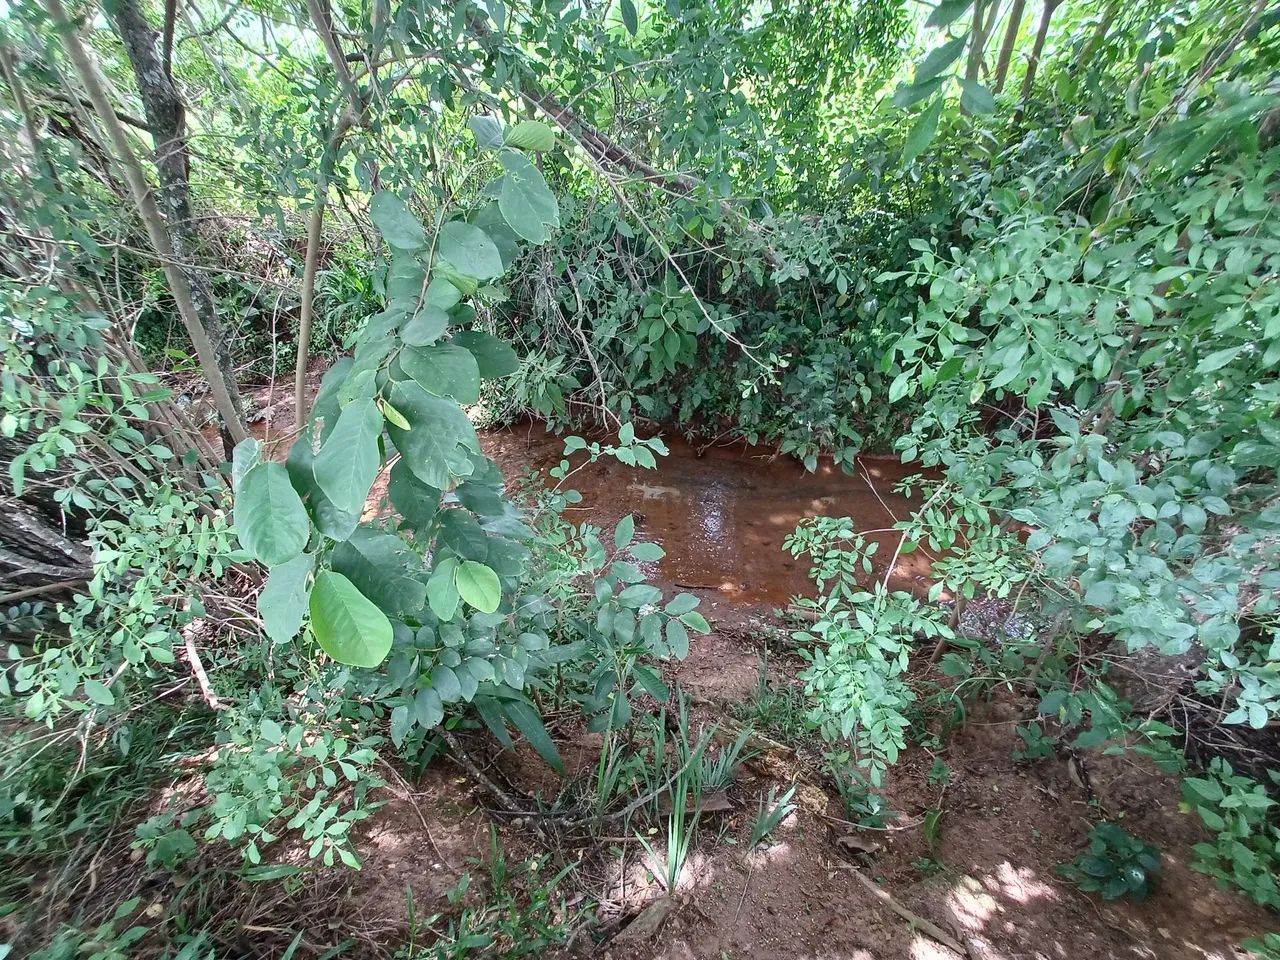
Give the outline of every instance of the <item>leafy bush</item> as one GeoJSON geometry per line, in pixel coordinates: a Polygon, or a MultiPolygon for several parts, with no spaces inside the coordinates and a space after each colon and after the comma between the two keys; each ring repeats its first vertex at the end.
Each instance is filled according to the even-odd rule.
{"type": "MultiPolygon", "coordinates": [[[[1265,785],[1235,773],[1225,760],[1220,758],[1213,760],[1205,777],[1184,778],[1182,793],[1185,807],[1194,811],[1214,835],[1213,841],[1195,844],[1193,867],[1216,878],[1221,884],[1235,886],[1260,903],[1275,908],[1280,908],[1280,887],[1276,884],[1280,869],[1280,826],[1276,819],[1278,804],[1265,785]]],[[[1280,772],[1268,771],[1274,787],[1280,785],[1280,772]]]]}
{"type": "Polygon", "coordinates": [[[1103,897],[1108,900],[1126,897],[1140,903],[1147,898],[1160,875],[1162,857],[1158,850],[1114,824],[1104,822],[1096,825],[1090,835],[1089,851],[1079,857],[1072,863],[1059,866],[1058,872],[1086,892],[1101,892],[1103,897]]]}

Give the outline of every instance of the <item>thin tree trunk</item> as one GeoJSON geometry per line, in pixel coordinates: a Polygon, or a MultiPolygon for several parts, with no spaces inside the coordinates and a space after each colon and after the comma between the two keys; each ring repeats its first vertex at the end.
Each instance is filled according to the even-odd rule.
{"type": "Polygon", "coordinates": [[[1010,13],[998,59],[993,91],[998,94],[1003,89],[1011,62],[1025,7],[1025,0],[1014,0],[1010,13]]]}
{"type": "MultiPolygon", "coordinates": [[[[343,113],[321,159],[312,211],[309,218],[296,350],[294,393],[295,407],[295,424],[304,425],[307,416],[306,380],[310,349],[311,330],[314,313],[315,288],[328,187],[328,172],[348,132],[364,115],[364,107],[332,28],[329,12],[319,0],[307,0],[308,12],[322,39],[330,60],[349,101],[349,108],[343,113]]],[[[376,190],[378,186],[378,170],[375,162],[369,161],[371,187],[376,190]]],[[[375,58],[372,52],[370,58],[371,71],[375,58]]],[[[380,3],[375,9],[375,19],[381,7],[380,3]]]]}
{"type": "Polygon", "coordinates": [[[968,57],[965,73],[965,79],[972,82],[978,82],[986,38],[983,19],[984,13],[990,13],[994,20],[994,2],[989,10],[984,7],[984,0],[973,0],[973,10],[968,57]]]}
{"type": "Polygon", "coordinates": [[[236,387],[234,368],[210,283],[203,272],[194,268],[199,245],[194,225],[190,181],[190,163],[186,137],[185,108],[171,76],[165,69],[156,45],[157,34],[134,0],[115,0],[108,8],[134,72],[154,144],[154,156],[160,184],[159,197],[174,253],[183,266],[199,321],[210,341],[237,422],[243,422],[243,411],[236,387]]]}
{"type": "MultiPolygon", "coordinates": [[[[45,0],[46,6],[88,97],[112,141],[152,245],[160,260],[180,316],[196,351],[224,425],[232,440],[237,443],[247,437],[232,381],[224,375],[218,349],[202,321],[189,273],[181,267],[178,252],[172,240],[173,224],[167,224],[152,194],[151,187],[106,94],[102,77],[80,40],[78,33],[69,21],[61,0],[45,0]]],[[[163,142],[157,132],[157,144],[163,142]]],[[[157,160],[163,151],[157,149],[157,160]]]]}
{"type": "Polygon", "coordinates": [[[1045,0],[1035,40],[1029,57],[1020,95],[1020,103],[1013,119],[1016,124],[1024,114],[1029,101],[1038,67],[1042,55],[1053,13],[1063,0],[1045,0]]]}

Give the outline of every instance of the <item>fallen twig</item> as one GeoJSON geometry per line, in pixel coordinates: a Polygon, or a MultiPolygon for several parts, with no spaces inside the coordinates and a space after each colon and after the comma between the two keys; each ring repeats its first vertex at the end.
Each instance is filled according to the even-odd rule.
{"type": "Polygon", "coordinates": [[[973,957],[968,948],[946,932],[936,924],[916,914],[904,906],[878,884],[864,875],[857,867],[849,864],[834,862],[829,865],[852,873],[857,879],[870,893],[917,929],[937,942],[961,956],[973,957]]]}

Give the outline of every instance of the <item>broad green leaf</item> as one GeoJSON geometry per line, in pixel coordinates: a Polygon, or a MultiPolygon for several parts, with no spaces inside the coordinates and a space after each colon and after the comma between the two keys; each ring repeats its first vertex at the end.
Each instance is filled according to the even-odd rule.
{"type": "Polygon", "coordinates": [[[661,600],[661,591],[657,588],[645,583],[636,583],[622,590],[618,596],[618,600],[623,606],[638,608],[646,604],[655,604],[661,600]]]}
{"type": "Polygon", "coordinates": [[[437,664],[431,671],[431,686],[438,694],[441,700],[447,703],[455,702],[463,698],[463,690],[459,678],[452,669],[443,664],[437,664]]]}
{"type": "Polygon", "coordinates": [[[388,492],[393,507],[402,518],[406,527],[415,530],[421,530],[428,526],[438,512],[442,495],[441,491],[424,483],[414,474],[405,460],[401,457],[392,467],[389,475],[388,492]]]}
{"type": "Polygon", "coordinates": [[[428,601],[431,609],[441,621],[450,622],[456,613],[460,602],[460,596],[456,585],[455,578],[459,563],[456,558],[448,557],[437,563],[427,583],[428,601]]]}
{"type": "Polygon", "coordinates": [[[465,509],[448,509],[441,512],[438,518],[439,529],[438,542],[446,546],[461,558],[482,562],[487,560],[489,548],[489,538],[477,519],[465,509]]]}
{"type": "Polygon", "coordinates": [[[426,485],[442,490],[450,488],[455,473],[466,476],[473,469],[465,454],[468,450],[478,452],[479,445],[474,428],[460,407],[452,401],[430,394],[413,380],[395,382],[391,396],[392,402],[410,424],[409,431],[389,425],[388,430],[396,446],[415,475],[426,485]]]}
{"type": "Polygon", "coordinates": [[[301,499],[290,482],[288,471],[278,462],[259,463],[247,472],[241,482],[241,488],[235,499],[234,522],[240,542],[253,557],[270,567],[288,562],[300,554],[310,538],[311,525],[301,499]]]}
{"type": "Polygon", "coordinates": [[[469,223],[454,220],[447,223],[441,228],[438,251],[441,257],[464,274],[480,280],[492,279],[501,276],[504,270],[501,256],[495,244],[483,230],[469,223]]]}
{"type": "Polygon", "coordinates": [[[638,20],[637,11],[633,0],[620,0],[620,8],[621,18],[625,28],[632,37],[636,37],[638,30],[638,20]]]}
{"type": "Polygon", "coordinates": [[[628,546],[632,541],[634,537],[635,520],[633,515],[628,514],[621,519],[616,525],[614,535],[614,541],[616,549],[622,549],[628,546]]]}
{"type": "Polygon", "coordinates": [[[939,0],[934,9],[926,21],[926,26],[932,28],[945,27],[957,20],[969,10],[974,0],[939,0]]]}
{"type": "Polygon", "coordinates": [[[630,548],[630,552],[633,558],[641,562],[652,562],[660,560],[665,556],[665,552],[658,544],[649,542],[639,542],[633,544],[630,548]]]}
{"type": "Polygon", "coordinates": [[[544,122],[533,120],[527,120],[516,124],[506,132],[505,145],[523,150],[540,151],[549,151],[555,146],[555,134],[551,127],[544,122]]]}
{"type": "Polygon", "coordinates": [[[360,592],[392,618],[420,611],[426,602],[426,589],[422,559],[400,537],[361,525],[346,542],[338,545],[331,554],[332,568],[347,577],[360,592]]]}
{"type": "Polygon", "coordinates": [[[358,590],[345,576],[331,571],[322,571],[317,575],[311,594],[309,606],[312,631],[321,649],[337,662],[358,667],[372,668],[381,664],[389,652],[393,641],[392,625],[384,613],[358,590]]]}
{"type": "Polygon", "coordinates": [[[372,398],[352,401],[342,410],[334,428],[316,456],[312,468],[317,483],[321,490],[338,509],[346,513],[361,513],[370,490],[381,468],[378,439],[382,432],[383,418],[372,398]]]}
{"type": "Polygon", "coordinates": [[[501,588],[498,576],[494,571],[485,565],[471,560],[461,562],[457,570],[455,580],[458,593],[462,599],[483,613],[492,613],[497,610],[501,600],[501,588]]]}
{"type": "Polygon", "coordinates": [[[944,81],[943,77],[937,77],[930,80],[909,84],[904,84],[898,87],[893,96],[893,103],[900,108],[907,108],[937,93],[941,88],[944,81]]]}
{"type": "Polygon", "coordinates": [[[700,602],[698,597],[687,592],[679,594],[666,604],[665,611],[672,616],[680,616],[696,609],[700,602]]]}
{"type": "MultiPolygon", "coordinates": [[[[323,535],[339,541],[345,540],[357,526],[363,508],[353,511],[345,511],[332,503],[319,487],[313,473],[312,435],[316,425],[314,421],[292,446],[286,463],[287,471],[295,489],[303,495],[308,513],[318,529],[323,535]]],[[[333,406],[336,411],[336,400],[333,406]]]]}
{"type": "Polygon", "coordinates": [[[954,63],[964,50],[968,38],[967,34],[956,37],[932,50],[917,67],[914,76],[914,82],[918,84],[935,78],[954,63]]]}
{"type": "Polygon", "coordinates": [[[909,132],[904,145],[902,160],[903,165],[911,164],[932,141],[936,135],[944,104],[943,97],[937,97],[917,118],[909,132]]]}
{"type": "Polygon", "coordinates": [[[84,692],[91,702],[103,706],[112,706],[115,702],[115,698],[111,689],[102,681],[95,679],[87,679],[83,683],[84,692]]]}
{"type": "Polygon", "coordinates": [[[256,438],[248,437],[235,446],[233,451],[231,477],[233,493],[237,493],[242,479],[247,472],[261,462],[261,453],[262,445],[256,438]]]}
{"type": "Polygon", "coordinates": [[[1244,348],[1242,344],[1237,346],[1225,348],[1215,351],[1200,360],[1195,369],[1196,374],[1213,372],[1226,366],[1240,354],[1244,348]]]}
{"type": "Polygon", "coordinates": [[[456,332],[451,342],[466,349],[474,356],[478,366],[480,376],[486,378],[499,378],[511,375],[519,369],[519,360],[514,350],[506,343],[500,339],[482,331],[465,330],[456,332]]]}
{"type": "Polygon", "coordinates": [[[678,659],[684,659],[689,653],[689,637],[685,627],[679,620],[673,619],[666,624],[666,639],[673,655],[678,659]]]}
{"type": "Polygon", "coordinates": [[[478,146],[482,149],[497,149],[502,147],[504,141],[503,128],[501,122],[492,116],[482,115],[471,117],[468,121],[468,126],[475,137],[478,146]]]}
{"type": "Polygon", "coordinates": [[[694,630],[699,633],[706,634],[710,632],[710,627],[703,615],[695,611],[683,614],[680,618],[683,623],[690,629],[694,630]]]}
{"type": "Polygon", "coordinates": [[[542,174],[525,155],[513,150],[505,149],[500,153],[499,159],[505,171],[499,197],[499,207],[506,221],[517,234],[533,243],[543,243],[550,237],[550,229],[559,227],[559,210],[557,200],[548,187],[542,174]]]}
{"type": "Polygon", "coordinates": [[[427,237],[422,227],[405,202],[396,195],[387,191],[377,191],[370,202],[370,218],[390,247],[402,250],[417,250],[427,246],[427,237]]]}
{"type": "Polygon", "coordinates": [[[563,774],[566,770],[557,748],[542,722],[536,710],[529,704],[520,699],[506,702],[506,715],[537,751],[556,771],[563,774]]]}
{"type": "Polygon", "coordinates": [[[454,343],[416,348],[411,346],[402,351],[398,361],[402,371],[429,392],[437,396],[450,397],[463,404],[473,404],[479,399],[480,381],[480,370],[475,356],[468,350],[454,343]]]}
{"type": "Polygon", "coordinates": [[[301,628],[307,609],[310,589],[308,585],[308,579],[314,567],[314,554],[303,553],[291,560],[271,569],[266,583],[258,598],[257,605],[267,636],[279,643],[293,639],[301,628]]]}
{"type": "Polygon", "coordinates": [[[404,343],[413,346],[423,346],[435,343],[445,332],[449,323],[449,316],[445,309],[434,304],[425,302],[404,325],[401,329],[400,336],[404,343]]]}
{"type": "Polygon", "coordinates": [[[962,80],[962,87],[961,104],[963,108],[975,114],[992,114],[997,108],[997,104],[993,96],[987,88],[978,81],[962,80]]]}

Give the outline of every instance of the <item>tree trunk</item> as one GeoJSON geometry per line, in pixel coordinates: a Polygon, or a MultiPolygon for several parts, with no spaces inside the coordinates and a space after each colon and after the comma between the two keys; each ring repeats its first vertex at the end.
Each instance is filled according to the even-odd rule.
{"type": "Polygon", "coordinates": [[[973,0],[973,10],[968,57],[965,73],[965,80],[976,83],[979,79],[982,58],[986,39],[983,17],[985,12],[990,14],[994,20],[995,11],[994,2],[989,10],[984,10],[984,0],[973,0]]]}
{"type": "Polygon", "coordinates": [[[154,145],[154,157],[159,179],[159,201],[174,254],[185,274],[199,321],[210,341],[237,421],[243,423],[243,409],[235,383],[234,366],[219,317],[212,288],[204,272],[195,267],[199,245],[192,209],[189,153],[186,140],[185,107],[170,74],[165,69],[157,49],[157,35],[134,0],[115,0],[108,8],[134,71],[154,145]]]}
{"type": "Polygon", "coordinates": [[[1040,59],[1042,55],[1053,13],[1062,0],[1045,0],[1036,36],[1024,76],[1019,105],[1014,117],[1014,123],[1018,122],[1025,112],[1032,90],[1040,59]]]}
{"type": "Polygon", "coordinates": [[[1025,0],[1014,0],[998,59],[993,91],[998,94],[1003,89],[1011,62],[1025,7],[1025,0]]]}

